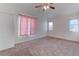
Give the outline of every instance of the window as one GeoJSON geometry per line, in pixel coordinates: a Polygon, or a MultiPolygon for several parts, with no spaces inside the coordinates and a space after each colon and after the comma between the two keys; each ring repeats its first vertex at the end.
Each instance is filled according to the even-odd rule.
{"type": "Polygon", "coordinates": [[[49,31],[51,31],[53,30],[53,22],[50,22],[48,23],[49,31]]]}
{"type": "Polygon", "coordinates": [[[19,16],[19,22],[18,31],[18,35],[26,36],[27,35],[31,35],[35,34],[36,30],[36,18],[32,17],[24,16],[19,16]]]}
{"type": "Polygon", "coordinates": [[[37,25],[37,22],[35,18],[30,18],[30,33],[31,35],[35,34],[37,25]]]}
{"type": "Polygon", "coordinates": [[[19,23],[20,27],[20,35],[28,35],[28,17],[22,16],[20,16],[20,25],[19,23]]]}
{"type": "Polygon", "coordinates": [[[70,20],[69,23],[69,30],[73,32],[78,32],[78,19],[72,19],[74,20],[70,20]]]}

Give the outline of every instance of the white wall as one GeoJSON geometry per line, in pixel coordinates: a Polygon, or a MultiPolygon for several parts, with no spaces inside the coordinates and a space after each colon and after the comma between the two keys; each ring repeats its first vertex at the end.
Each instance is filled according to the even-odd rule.
{"type": "Polygon", "coordinates": [[[39,10],[37,11],[36,9],[35,12],[32,8],[32,6],[30,10],[30,5],[28,4],[0,4],[0,50],[1,50],[13,47],[15,44],[21,42],[34,39],[39,38],[45,36],[45,32],[42,32],[46,30],[44,30],[45,26],[41,26],[45,24],[43,24],[44,20],[42,18],[42,16],[39,16],[42,14],[39,10]],[[38,19],[37,18],[38,22],[38,28],[37,35],[36,35],[29,37],[18,37],[17,34],[17,25],[18,27],[17,22],[18,18],[18,14],[22,14],[26,15],[30,16],[28,15],[32,16],[36,16],[38,19]],[[39,11],[39,13],[37,12],[39,11]]]}
{"type": "Polygon", "coordinates": [[[52,19],[54,23],[53,31],[48,33],[48,35],[54,37],[61,38],[74,41],[79,41],[79,31],[78,33],[76,32],[70,32],[69,29],[69,25],[68,27],[69,23],[69,19],[70,20],[74,18],[78,18],[79,19],[78,15],[73,14],[75,15],[71,16],[73,15],[61,15],[57,16],[52,19]]]}
{"type": "Polygon", "coordinates": [[[14,45],[13,46],[14,42],[14,38],[15,40],[14,34],[14,30],[13,17],[10,15],[0,13],[0,50],[5,49],[9,47],[13,47],[14,45]]]}

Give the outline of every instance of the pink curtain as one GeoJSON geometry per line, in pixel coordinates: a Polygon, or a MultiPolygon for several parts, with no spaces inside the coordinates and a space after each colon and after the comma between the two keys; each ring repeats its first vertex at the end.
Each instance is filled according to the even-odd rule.
{"type": "Polygon", "coordinates": [[[26,16],[20,16],[20,35],[28,35],[28,17],[26,16]]]}
{"type": "Polygon", "coordinates": [[[31,17],[30,20],[30,33],[31,35],[36,33],[36,30],[37,22],[36,18],[31,17]]]}
{"type": "Polygon", "coordinates": [[[36,18],[33,17],[28,17],[28,16],[20,16],[20,35],[23,35],[24,36],[24,35],[29,35],[30,32],[30,35],[32,35],[36,33],[36,26],[37,24],[36,24],[37,23],[36,18]],[[29,27],[31,28],[29,29],[29,27]],[[30,22],[29,21],[30,21],[30,22]],[[29,23],[29,24],[28,24],[29,23]],[[30,31],[29,31],[30,30],[30,31]]]}

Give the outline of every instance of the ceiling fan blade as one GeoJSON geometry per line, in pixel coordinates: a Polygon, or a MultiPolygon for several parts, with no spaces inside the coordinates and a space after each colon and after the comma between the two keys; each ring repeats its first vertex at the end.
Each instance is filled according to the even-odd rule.
{"type": "Polygon", "coordinates": [[[55,4],[53,3],[48,3],[51,4],[55,4]]]}
{"type": "Polygon", "coordinates": [[[37,8],[42,7],[42,5],[41,5],[37,6],[34,7],[37,8]]]}
{"type": "Polygon", "coordinates": [[[51,9],[55,9],[55,7],[49,6],[51,9]]]}

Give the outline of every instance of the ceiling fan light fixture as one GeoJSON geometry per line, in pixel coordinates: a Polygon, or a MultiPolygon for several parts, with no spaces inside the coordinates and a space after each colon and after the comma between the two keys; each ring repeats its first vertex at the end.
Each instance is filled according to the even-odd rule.
{"type": "Polygon", "coordinates": [[[45,6],[43,7],[44,9],[45,10],[49,9],[49,6],[45,6]]]}
{"type": "Polygon", "coordinates": [[[46,6],[42,7],[45,9],[43,10],[47,10],[47,7],[46,6]]]}
{"type": "Polygon", "coordinates": [[[47,6],[47,9],[49,9],[49,6],[47,6]]]}

